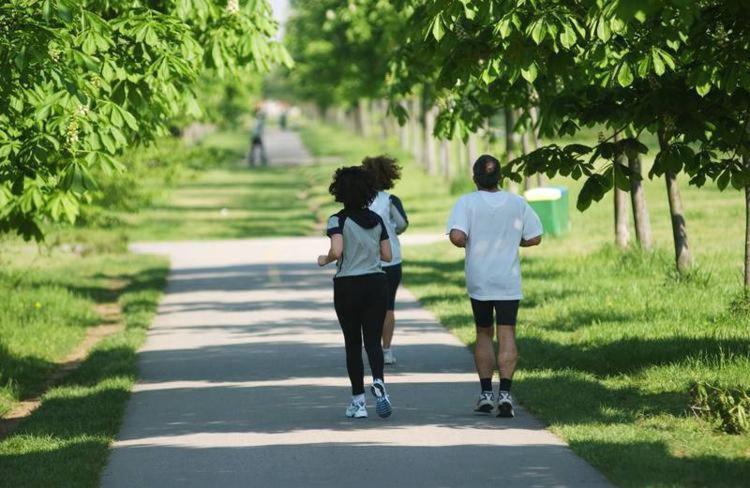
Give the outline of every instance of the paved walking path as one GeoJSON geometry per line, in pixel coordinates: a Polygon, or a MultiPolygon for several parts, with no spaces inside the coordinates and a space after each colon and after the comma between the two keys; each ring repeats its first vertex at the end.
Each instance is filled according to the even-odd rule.
{"type": "Polygon", "coordinates": [[[277,127],[270,127],[265,130],[264,142],[268,156],[270,165],[277,166],[302,165],[312,164],[314,160],[307,149],[303,144],[297,131],[291,130],[283,130],[277,127]]]}
{"type": "Polygon", "coordinates": [[[328,244],[323,238],[284,238],[274,239],[148,244],[136,245],[136,251],[168,255],[173,263],[167,290],[139,359],[140,379],[131,398],[124,423],[103,477],[103,487],[367,487],[606,486],[606,480],[520,408],[515,420],[481,416],[471,412],[478,388],[470,352],[403,289],[399,298],[396,350],[399,364],[386,370],[386,379],[394,404],[394,415],[386,421],[377,417],[370,398],[370,419],[348,420],[342,415],[350,397],[341,336],[332,306],[331,271],[318,269],[313,260],[328,244]]]}

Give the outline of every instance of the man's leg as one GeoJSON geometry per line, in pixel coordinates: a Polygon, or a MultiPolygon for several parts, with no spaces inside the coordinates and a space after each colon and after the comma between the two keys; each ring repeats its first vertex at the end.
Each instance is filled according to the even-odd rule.
{"type": "Polygon", "coordinates": [[[268,166],[268,159],[266,151],[265,146],[262,141],[259,144],[260,151],[261,155],[261,165],[265,167],[266,166],[268,166]]]}
{"type": "Polygon", "coordinates": [[[248,163],[250,167],[254,167],[255,165],[255,154],[256,144],[254,140],[251,143],[250,150],[248,154],[248,163]]]}
{"type": "Polygon", "coordinates": [[[474,354],[476,368],[480,379],[491,379],[494,373],[495,365],[492,333],[493,335],[493,328],[491,325],[487,327],[476,327],[476,342],[474,354]]]}
{"type": "Polygon", "coordinates": [[[498,353],[498,362],[500,373],[501,383],[503,379],[508,380],[507,389],[502,387],[507,385],[501,385],[501,390],[506,391],[510,391],[510,385],[516,366],[518,357],[515,336],[515,326],[503,325],[497,326],[497,332],[499,348],[498,353]]]}
{"type": "Polygon", "coordinates": [[[515,330],[519,301],[500,301],[496,303],[498,350],[498,365],[500,372],[500,384],[498,398],[498,417],[514,417],[512,398],[510,394],[513,376],[516,366],[518,356],[515,337],[515,330]]]}
{"type": "Polygon", "coordinates": [[[493,344],[493,315],[492,302],[479,301],[471,298],[472,309],[476,328],[476,342],[474,352],[475,366],[478,373],[483,391],[491,391],[492,388],[485,389],[487,381],[491,382],[495,367],[495,358],[493,344]]]}

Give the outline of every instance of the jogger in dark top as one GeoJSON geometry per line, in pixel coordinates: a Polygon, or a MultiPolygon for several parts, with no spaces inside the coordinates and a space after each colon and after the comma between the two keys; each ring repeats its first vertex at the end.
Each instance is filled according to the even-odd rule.
{"type": "Polygon", "coordinates": [[[347,369],[352,387],[352,401],[346,411],[346,417],[363,418],[367,416],[364,388],[364,369],[361,352],[363,339],[373,377],[371,392],[376,400],[376,410],[379,416],[384,417],[391,415],[392,410],[383,379],[383,351],[380,341],[387,304],[387,287],[386,278],[381,266],[381,259],[387,262],[393,259],[386,226],[378,215],[367,208],[377,193],[371,175],[358,166],[337,169],[329,190],[336,200],[344,205],[344,209],[329,218],[327,234],[331,239],[329,253],[318,257],[318,265],[324,266],[332,262],[337,261],[337,272],[334,278],[334,305],[344,335],[347,361],[347,369]]]}

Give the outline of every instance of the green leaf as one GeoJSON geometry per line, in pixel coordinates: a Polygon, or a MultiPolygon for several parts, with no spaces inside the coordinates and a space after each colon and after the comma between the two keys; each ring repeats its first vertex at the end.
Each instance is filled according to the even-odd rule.
{"type": "Polygon", "coordinates": [[[431,32],[436,41],[440,41],[443,37],[445,33],[441,15],[437,15],[433,20],[432,25],[431,32]]]}
{"type": "Polygon", "coordinates": [[[659,76],[663,75],[665,72],[665,66],[663,61],[658,51],[656,48],[652,48],[652,59],[654,68],[654,72],[659,76]]]}
{"type": "Polygon", "coordinates": [[[532,62],[527,68],[521,70],[521,75],[527,82],[532,83],[536,80],[538,74],[536,62],[532,62]]]}
{"type": "Polygon", "coordinates": [[[648,55],[644,55],[641,59],[638,64],[637,70],[639,78],[646,78],[650,72],[651,68],[651,59],[648,55]]]}
{"type": "Polygon", "coordinates": [[[124,122],[123,118],[118,107],[117,109],[112,110],[112,111],[110,115],[110,121],[114,126],[118,127],[118,128],[123,126],[124,122]]]}
{"type": "Polygon", "coordinates": [[[626,87],[631,85],[633,83],[634,79],[629,63],[627,61],[623,61],[618,73],[617,79],[619,83],[622,87],[626,87]]]}
{"type": "Polygon", "coordinates": [[[538,45],[542,42],[547,33],[547,29],[545,23],[543,19],[538,19],[533,25],[531,29],[531,36],[533,41],[538,45]]]}
{"type": "Polygon", "coordinates": [[[563,31],[560,34],[560,42],[564,48],[569,49],[575,45],[577,38],[575,31],[570,24],[565,24],[563,31]]]}
{"type": "Polygon", "coordinates": [[[722,191],[727,187],[730,181],[731,174],[729,169],[725,169],[722,173],[717,180],[717,184],[718,188],[722,191]]]}
{"type": "Polygon", "coordinates": [[[138,124],[134,116],[128,111],[118,107],[120,114],[123,118],[128,127],[134,131],[138,130],[138,124]]]}
{"type": "Polygon", "coordinates": [[[709,83],[705,83],[705,84],[698,86],[695,87],[696,92],[700,95],[699,96],[703,97],[709,93],[711,89],[711,84],[709,83]]]}
{"type": "Polygon", "coordinates": [[[510,17],[506,17],[501,20],[498,24],[497,28],[500,35],[503,39],[507,38],[511,32],[511,21],[510,17]]]}
{"type": "Polygon", "coordinates": [[[611,37],[611,30],[608,22],[603,18],[601,18],[598,20],[596,32],[598,38],[604,42],[608,42],[611,37]]]}

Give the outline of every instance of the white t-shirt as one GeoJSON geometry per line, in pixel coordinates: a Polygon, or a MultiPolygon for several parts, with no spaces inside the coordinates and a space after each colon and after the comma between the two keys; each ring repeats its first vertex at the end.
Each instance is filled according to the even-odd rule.
{"type": "Polygon", "coordinates": [[[383,191],[379,191],[369,208],[380,216],[384,223],[388,233],[391,245],[392,253],[392,260],[389,262],[381,261],[381,266],[385,267],[397,265],[402,262],[401,250],[398,235],[405,231],[408,226],[408,218],[401,202],[396,196],[383,191]]]}
{"type": "Polygon", "coordinates": [[[516,300],[522,298],[519,247],[521,240],[526,240],[542,235],[543,229],[539,218],[523,197],[504,191],[492,192],[479,191],[461,196],[454,207],[448,220],[447,233],[454,229],[463,231],[467,236],[465,252],[465,270],[467,290],[470,297],[480,301],[501,300],[516,300]]]}

